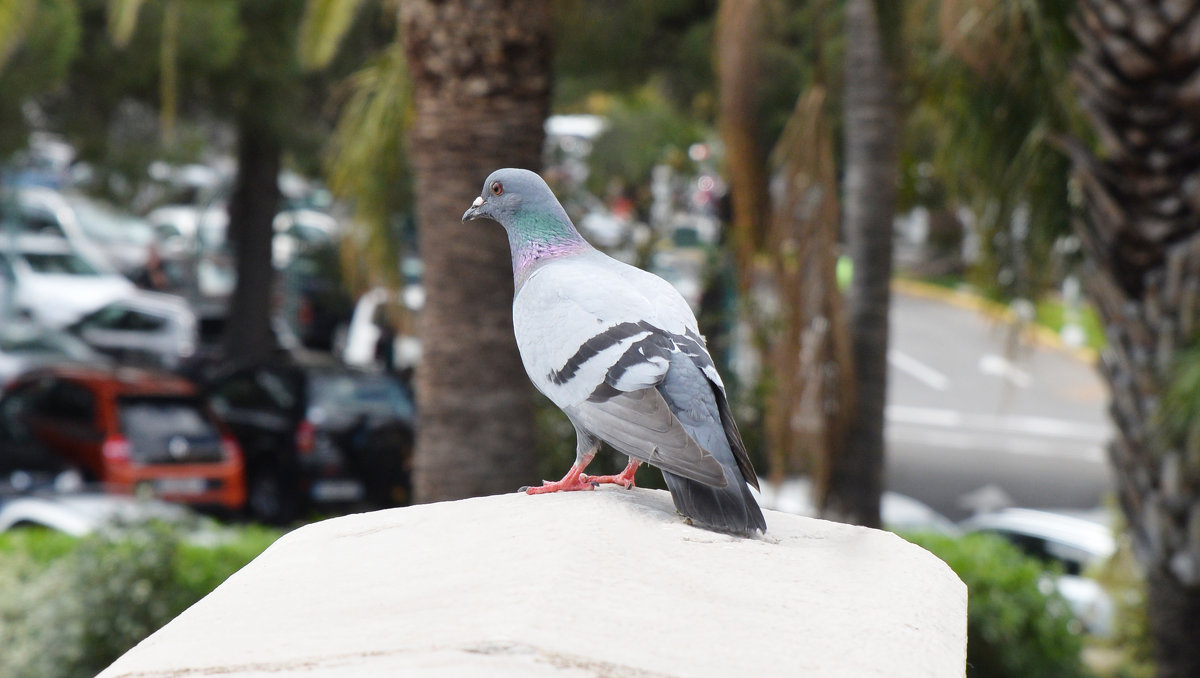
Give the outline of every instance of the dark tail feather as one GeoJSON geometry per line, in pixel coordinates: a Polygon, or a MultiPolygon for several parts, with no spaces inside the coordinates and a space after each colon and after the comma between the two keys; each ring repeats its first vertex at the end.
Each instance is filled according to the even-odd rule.
{"type": "Polygon", "coordinates": [[[727,469],[727,476],[734,476],[726,487],[716,488],[664,471],[663,475],[677,510],[683,515],[695,521],[720,530],[748,535],[756,530],[766,531],[765,519],[750,491],[738,472],[727,469]]]}

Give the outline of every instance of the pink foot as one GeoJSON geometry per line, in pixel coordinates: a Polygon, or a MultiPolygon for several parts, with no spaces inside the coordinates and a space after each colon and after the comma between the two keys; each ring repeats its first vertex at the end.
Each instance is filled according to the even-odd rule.
{"type": "Polygon", "coordinates": [[[521,488],[527,494],[538,494],[565,491],[586,491],[595,489],[595,484],[582,473],[583,467],[576,463],[560,481],[544,481],[541,486],[521,488]]]}
{"type": "Polygon", "coordinates": [[[596,484],[616,484],[628,489],[635,487],[635,478],[636,472],[641,462],[631,458],[627,466],[621,473],[616,475],[594,476],[589,476],[585,474],[581,474],[581,479],[585,482],[596,484]]]}

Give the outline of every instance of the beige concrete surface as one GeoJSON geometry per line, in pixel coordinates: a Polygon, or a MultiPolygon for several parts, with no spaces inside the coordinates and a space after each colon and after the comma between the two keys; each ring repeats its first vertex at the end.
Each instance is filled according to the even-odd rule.
{"type": "Polygon", "coordinates": [[[534,496],[513,494],[389,510],[328,520],[292,531],[208,596],[112,664],[101,678],[223,676],[358,676],[765,676],[932,677],[965,675],[966,587],[943,562],[889,533],[767,511],[768,534],[742,539],[689,526],[675,512],[667,492],[605,487],[597,491],[534,496]]]}

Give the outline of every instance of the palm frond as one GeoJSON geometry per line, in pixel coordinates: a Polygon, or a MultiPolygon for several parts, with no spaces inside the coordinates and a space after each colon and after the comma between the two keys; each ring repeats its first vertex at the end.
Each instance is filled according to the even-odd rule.
{"type": "Polygon", "coordinates": [[[128,45],[136,29],[140,10],[145,0],[109,0],[107,7],[107,25],[110,38],[117,47],[124,47],[128,45]]]}
{"type": "Polygon", "coordinates": [[[37,5],[26,0],[0,0],[0,70],[4,67],[7,61],[20,45],[36,11],[37,5]]]}
{"type": "MultiPolygon", "coordinates": [[[[354,240],[346,251],[362,253],[365,258],[360,258],[377,278],[394,279],[399,244],[393,227],[395,216],[411,204],[410,173],[406,164],[405,137],[412,118],[411,90],[401,42],[397,41],[372,62],[351,77],[348,83],[350,95],[342,110],[332,138],[327,159],[330,186],[333,192],[353,205],[355,216],[353,227],[354,240]]],[[[347,269],[348,277],[353,278],[354,272],[347,269]]]]}
{"type": "Polygon", "coordinates": [[[342,39],[348,31],[363,0],[308,0],[300,27],[298,46],[300,64],[306,69],[314,70],[325,67],[334,56],[342,39]]]}

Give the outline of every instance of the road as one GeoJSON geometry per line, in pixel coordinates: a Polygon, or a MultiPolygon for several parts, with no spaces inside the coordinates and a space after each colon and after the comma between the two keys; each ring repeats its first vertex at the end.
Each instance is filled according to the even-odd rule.
{"type": "Polygon", "coordinates": [[[1031,507],[1089,509],[1102,504],[1112,482],[1103,447],[1112,432],[1106,414],[1107,390],[1093,367],[1061,348],[1013,339],[1011,328],[977,311],[936,298],[897,291],[892,298],[886,438],[886,489],[912,496],[955,521],[970,515],[973,506],[992,507],[1004,504],[1031,507]]]}

